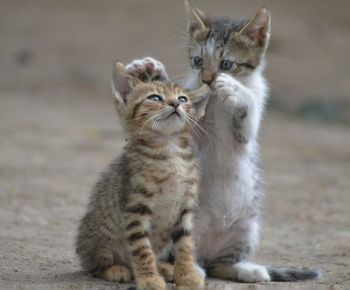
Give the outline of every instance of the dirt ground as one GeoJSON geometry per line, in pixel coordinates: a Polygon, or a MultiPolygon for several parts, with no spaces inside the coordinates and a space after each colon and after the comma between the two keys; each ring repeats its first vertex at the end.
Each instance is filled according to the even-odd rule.
{"type": "MultiPolygon", "coordinates": [[[[181,38],[171,37],[185,28],[182,1],[158,0],[134,1],[52,1],[0,1],[0,243],[0,289],[125,289],[129,287],[108,283],[89,277],[80,271],[73,245],[77,224],[85,209],[91,186],[110,160],[118,153],[125,142],[113,110],[109,85],[111,63],[117,58],[126,62],[137,56],[152,55],[164,61],[173,75],[186,72],[184,47],[173,48],[184,43],[181,38]]],[[[208,280],[208,289],[333,289],[350,289],[350,172],[349,57],[350,39],[344,39],[350,27],[347,11],[350,5],[347,1],[307,1],[291,1],[282,5],[280,1],[198,1],[197,4],[213,14],[222,15],[230,8],[233,15],[251,15],[259,6],[266,5],[273,12],[273,37],[267,70],[272,89],[272,100],[261,131],[262,166],[264,171],[266,196],[264,204],[261,245],[255,261],[274,266],[302,266],[322,269],[324,275],[320,280],[302,283],[283,283],[245,284],[213,280],[208,280]]]]}

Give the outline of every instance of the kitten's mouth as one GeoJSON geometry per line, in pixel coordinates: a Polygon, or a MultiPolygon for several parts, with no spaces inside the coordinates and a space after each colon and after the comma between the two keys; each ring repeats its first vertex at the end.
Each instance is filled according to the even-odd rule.
{"type": "Polygon", "coordinates": [[[177,117],[181,118],[181,117],[180,113],[176,110],[175,110],[169,114],[167,118],[169,118],[173,116],[177,116],[177,117]]]}
{"type": "Polygon", "coordinates": [[[175,115],[174,114],[178,116],[178,117],[182,117],[181,116],[179,112],[175,110],[171,115],[175,115]]]}

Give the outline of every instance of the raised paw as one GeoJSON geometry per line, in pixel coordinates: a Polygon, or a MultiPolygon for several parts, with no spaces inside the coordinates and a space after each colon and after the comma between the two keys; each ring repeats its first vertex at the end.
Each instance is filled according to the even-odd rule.
{"type": "Polygon", "coordinates": [[[151,276],[149,276],[141,277],[137,278],[136,281],[137,289],[140,290],[166,290],[167,288],[166,284],[164,280],[161,276],[155,275],[151,276]]]}
{"type": "Polygon", "coordinates": [[[232,102],[238,102],[238,85],[236,80],[227,74],[223,73],[222,73],[220,74],[219,74],[216,80],[216,92],[218,97],[225,103],[229,100],[232,102]]]}
{"type": "Polygon", "coordinates": [[[169,263],[164,262],[160,262],[158,265],[158,270],[160,274],[165,280],[167,282],[173,282],[174,280],[174,265],[173,265],[169,263]]]}
{"type": "Polygon", "coordinates": [[[197,271],[192,271],[190,272],[189,272],[184,275],[180,276],[175,279],[176,287],[177,290],[200,290],[204,289],[205,282],[204,277],[200,275],[197,271]]]}
{"type": "Polygon", "coordinates": [[[123,266],[117,265],[113,265],[102,272],[99,276],[99,278],[106,280],[106,281],[123,283],[127,283],[131,282],[132,275],[129,269],[123,266]]]}
{"type": "Polygon", "coordinates": [[[150,57],[146,57],[146,58],[135,60],[126,66],[127,70],[134,76],[139,79],[145,82],[160,81],[168,80],[169,79],[164,66],[161,62],[150,57]]]}

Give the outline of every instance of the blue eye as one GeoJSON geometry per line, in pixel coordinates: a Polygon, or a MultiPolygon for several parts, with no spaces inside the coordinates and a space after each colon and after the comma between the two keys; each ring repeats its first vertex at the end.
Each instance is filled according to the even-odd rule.
{"type": "Polygon", "coordinates": [[[180,103],[184,103],[188,101],[188,98],[184,96],[179,96],[178,99],[180,103]]]}
{"type": "Polygon", "coordinates": [[[149,98],[146,98],[155,102],[159,102],[163,100],[163,98],[161,96],[154,94],[147,97],[149,98]]]}
{"type": "Polygon", "coordinates": [[[230,70],[232,67],[234,63],[233,61],[229,60],[222,60],[220,64],[220,69],[225,70],[230,70]]]}

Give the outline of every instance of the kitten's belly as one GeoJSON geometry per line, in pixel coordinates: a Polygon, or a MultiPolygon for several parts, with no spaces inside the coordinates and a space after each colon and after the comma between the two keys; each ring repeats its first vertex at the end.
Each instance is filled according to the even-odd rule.
{"type": "Polygon", "coordinates": [[[232,154],[224,160],[226,163],[219,159],[204,160],[205,162],[213,165],[213,167],[203,167],[200,189],[200,196],[199,209],[196,217],[194,231],[196,240],[197,254],[200,263],[210,261],[221,256],[226,255],[236,248],[241,246],[242,242],[250,234],[251,230],[250,224],[255,214],[255,203],[258,193],[254,189],[253,167],[247,161],[244,157],[232,154]]]}
{"type": "Polygon", "coordinates": [[[229,228],[224,228],[220,227],[221,223],[220,219],[213,216],[210,212],[204,211],[200,211],[196,217],[196,226],[194,229],[194,234],[196,242],[196,251],[198,260],[202,265],[207,261],[213,260],[218,257],[222,255],[223,250],[230,247],[234,244],[236,233],[233,227],[229,228]]]}

